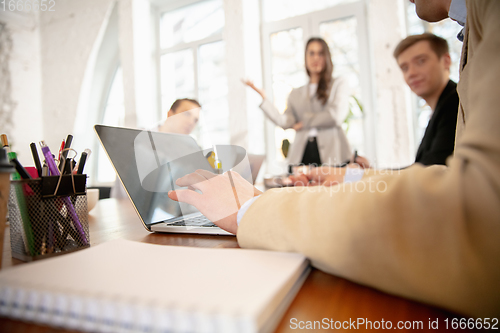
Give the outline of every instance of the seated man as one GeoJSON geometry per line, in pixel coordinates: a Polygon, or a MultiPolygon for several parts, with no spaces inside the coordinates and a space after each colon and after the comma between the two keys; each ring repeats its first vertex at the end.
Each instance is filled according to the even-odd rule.
{"type": "MultiPolygon", "coordinates": [[[[163,123],[151,129],[153,131],[168,133],[184,134],[189,135],[197,124],[199,118],[201,106],[196,100],[184,98],[185,99],[177,99],[172,105],[167,113],[167,117],[163,123]]],[[[120,181],[117,176],[111,190],[110,197],[115,198],[127,198],[127,194],[120,181]]]]}
{"type": "Polygon", "coordinates": [[[177,99],[172,105],[167,114],[167,118],[156,130],[160,132],[169,133],[185,134],[188,135],[192,132],[199,119],[201,106],[197,100],[184,98],[182,99],[177,99]]]}
{"type": "Polygon", "coordinates": [[[456,83],[449,79],[451,61],[447,41],[428,32],[421,35],[409,36],[400,42],[394,52],[394,56],[403,74],[405,81],[413,92],[425,100],[432,110],[432,115],[420,145],[417,151],[415,162],[425,165],[440,164],[445,165],[446,158],[454,153],[455,133],[458,112],[459,98],[456,89],[456,83]]]}
{"type": "MultiPolygon", "coordinates": [[[[311,260],[312,265],[327,272],[394,294],[442,307],[458,313],[476,317],[500,317],[500,124],[500,95],[497,84],[500,73],[500,19],[500,0],[467,0],[467,21],[465,25],[461,67],[461,77],[458,88],[460,98],[455,153],[447,162],[447,166],[435,165],[425,167],[417,163],[401,171],[396,175],[378,175],[372,178],[373,171],[367,173],[361,181],[329,187],[287,188],[269,190],[259,196],[250,184],[233,172],[217,176],[195,172],[177,180],[178,185],[190,188],[170,192],[168,197],[192,204],[220,227],[237,234],[239,245],[243,248],[252,248],[303,253],[311,260]]],[[[454,0],[414,0],[418,15],[425,20],[437,21],[453,15],[454,0]]]]}
{"type": "MultiPolygon", "coordinates": [[[[451,61],[448,44],[445,39],[429,33],[419,35],[409,36],[401,41],[395,49],[394,56],[403,74],[405,81],[414,93],[425,100],[431,109],[432,114],[417,152],[415,162],[425,165],[441,164],[445,166],[447,157],[453,154],[459,101],[456,89],[457,84],[449,79],[451,61]]],[[[364,167],[369,167],[369,162],[363,157],[358,157],[355,162],[364,167]]]]}

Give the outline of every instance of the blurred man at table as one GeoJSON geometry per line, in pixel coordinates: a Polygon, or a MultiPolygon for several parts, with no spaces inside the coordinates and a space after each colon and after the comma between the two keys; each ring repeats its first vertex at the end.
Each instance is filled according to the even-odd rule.
{"type": "MultiPolygon", "coordinates": [[[[460,102],[454,155],[447,160],[447,166],[436,165],[427,167],[415,164],[396,175],[376,175],[375,171],[366,172],[362,181],[330,187],[323,186],[275,189],[253,198],[253,187],[234,174],[213,177],[191,174],[178,180],[179,184],[190,185],[191,189],[170,192],[170,197],[193,204],[223,228],[237,234],[239,245],[244,248],[255,248],[303,253],[320,269],[387,292],[449,309],[458,313],[481,318],[500,317],[500,94],[498,88],[500,73],[500,0],[468,0],[467,5],[467,18],[463,34],[464,40],[460,69],[461,77],[458,87],[460,102]],[[238,193],[240,208],[236,213],[231,208],[235,205],[227,197],[234,192],[238,193]],[[191,190],[201,188],[202,194],[191,190]]],[[[450,16],[459,22],[465,15],[458,0],[414,0],[420,17],[429,21],[438,21],[450,16]]]]}
{"type": "Polygon", "coordinates": [[[420,35],[409,36],[400,42],[394,52],[394,56],[403,74],[405,81],[413,92],[426,101],[432,111],[432,115],[430,119],[423,138],[418,148],[415,163],[426,165],[440,164],[444,165],[448,156],[453,155],[459,100],[455,82],[449,80],[451,60],[447,40],[430,33],[425,33],[420,35]]]}
{"type": "MultiPolygon", "coordinates": [[[[182,134],[189,135],[193,130],[198,122],[200,115],[201,106],[198,101],[193,99],[184,98],[175,100],[171,106],[167,114],[167,118],[158,125],[150,129],[153,131],[168,133],[182,134]]],[[[113,198],[128,198],[127,193],[117,176],[115,182],[111,190],[110,196],[113,198]]]]}

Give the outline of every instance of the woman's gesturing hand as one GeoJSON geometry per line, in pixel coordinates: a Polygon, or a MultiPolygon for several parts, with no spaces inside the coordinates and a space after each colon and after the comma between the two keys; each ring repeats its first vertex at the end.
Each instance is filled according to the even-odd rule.
{"type": "Polygon", "coordinates": [[[266,99],[266,95],[263,89],[257,88],[251,80],[246,79],[242,79],[242,82],[246,85],[251,88],[259,94],[260,94],[263,100],[266,99]]]}

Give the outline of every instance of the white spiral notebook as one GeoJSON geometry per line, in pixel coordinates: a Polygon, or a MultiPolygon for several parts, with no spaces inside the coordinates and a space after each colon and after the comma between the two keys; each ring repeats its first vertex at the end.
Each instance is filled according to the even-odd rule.
{"type": "Polygon", "coordinates": [[[115,240],[77,252],[8,269],[0,273],[0,315],[77,330],[99,332],[267,332],[274,330],[308,274],[308,263],[303,255],[255,250],[198,248],[156,245],[122,240],[115,240]]]}

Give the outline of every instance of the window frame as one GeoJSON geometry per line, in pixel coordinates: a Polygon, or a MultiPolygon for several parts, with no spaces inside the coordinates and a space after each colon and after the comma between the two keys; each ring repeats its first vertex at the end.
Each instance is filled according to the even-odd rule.
{"type": "Polygon", "coordinates": [[[199,101],[199,66],[200,66],[198,54],[199,52],[199,48],[203,45],[221,41],[224,41],[224,31],[217,33],[196,41],[185,43],[180,43],[171,47],[165,48],[161,48],[161,18],[163,14],[185,7],[195,4],[204,2],[208,0],[182,0],[159,7],[156,11],[155,20],[155,27],[156,37],[155,35],[156,53],[155,58],[157,70],[157,87],[158,105],[159,119],[163,118],[162,114],[164,107],[162,99],[161,56],[171,53],[187,50],[191,50],[193,54],[193,62],[194,66],[193,70],[194,78],[194,96],[188,96],[199,101]]]}
{"type": "MultiPolygon", "coordinates": [[[[320,36],[320,24],[326,22],[332,21],[354,16],[357,20],[358,54],[360,69],[360,79],[361,95],[363,102],[364,110],[363,123],[365,152],[367,157],[371,160],[376,160],[375,134],[376,122],[375,116],[372,111],[374,104],[374,81],[372,73],[372,64],[369,56],[370,52],[370,43],[367,24],[366,5],[364,1],[358,1],[349,3],[341,4],[321,10],[308,13],[301,15],[288,18],[281,20],[262,23],[261,36],[263,59],[263,82],[266,95],[270,97],[270,101],[273,102],[272,77],[272,60],[270,36],[275,33],[296,28],[303,28],[303,42],[305,46],[308,39],[313,36],[320,36]]],[[[267,158],[271,161],[277,160],[277,152],[275,148],[275,125],[268,120],[265,125],[267,158]]]]}

